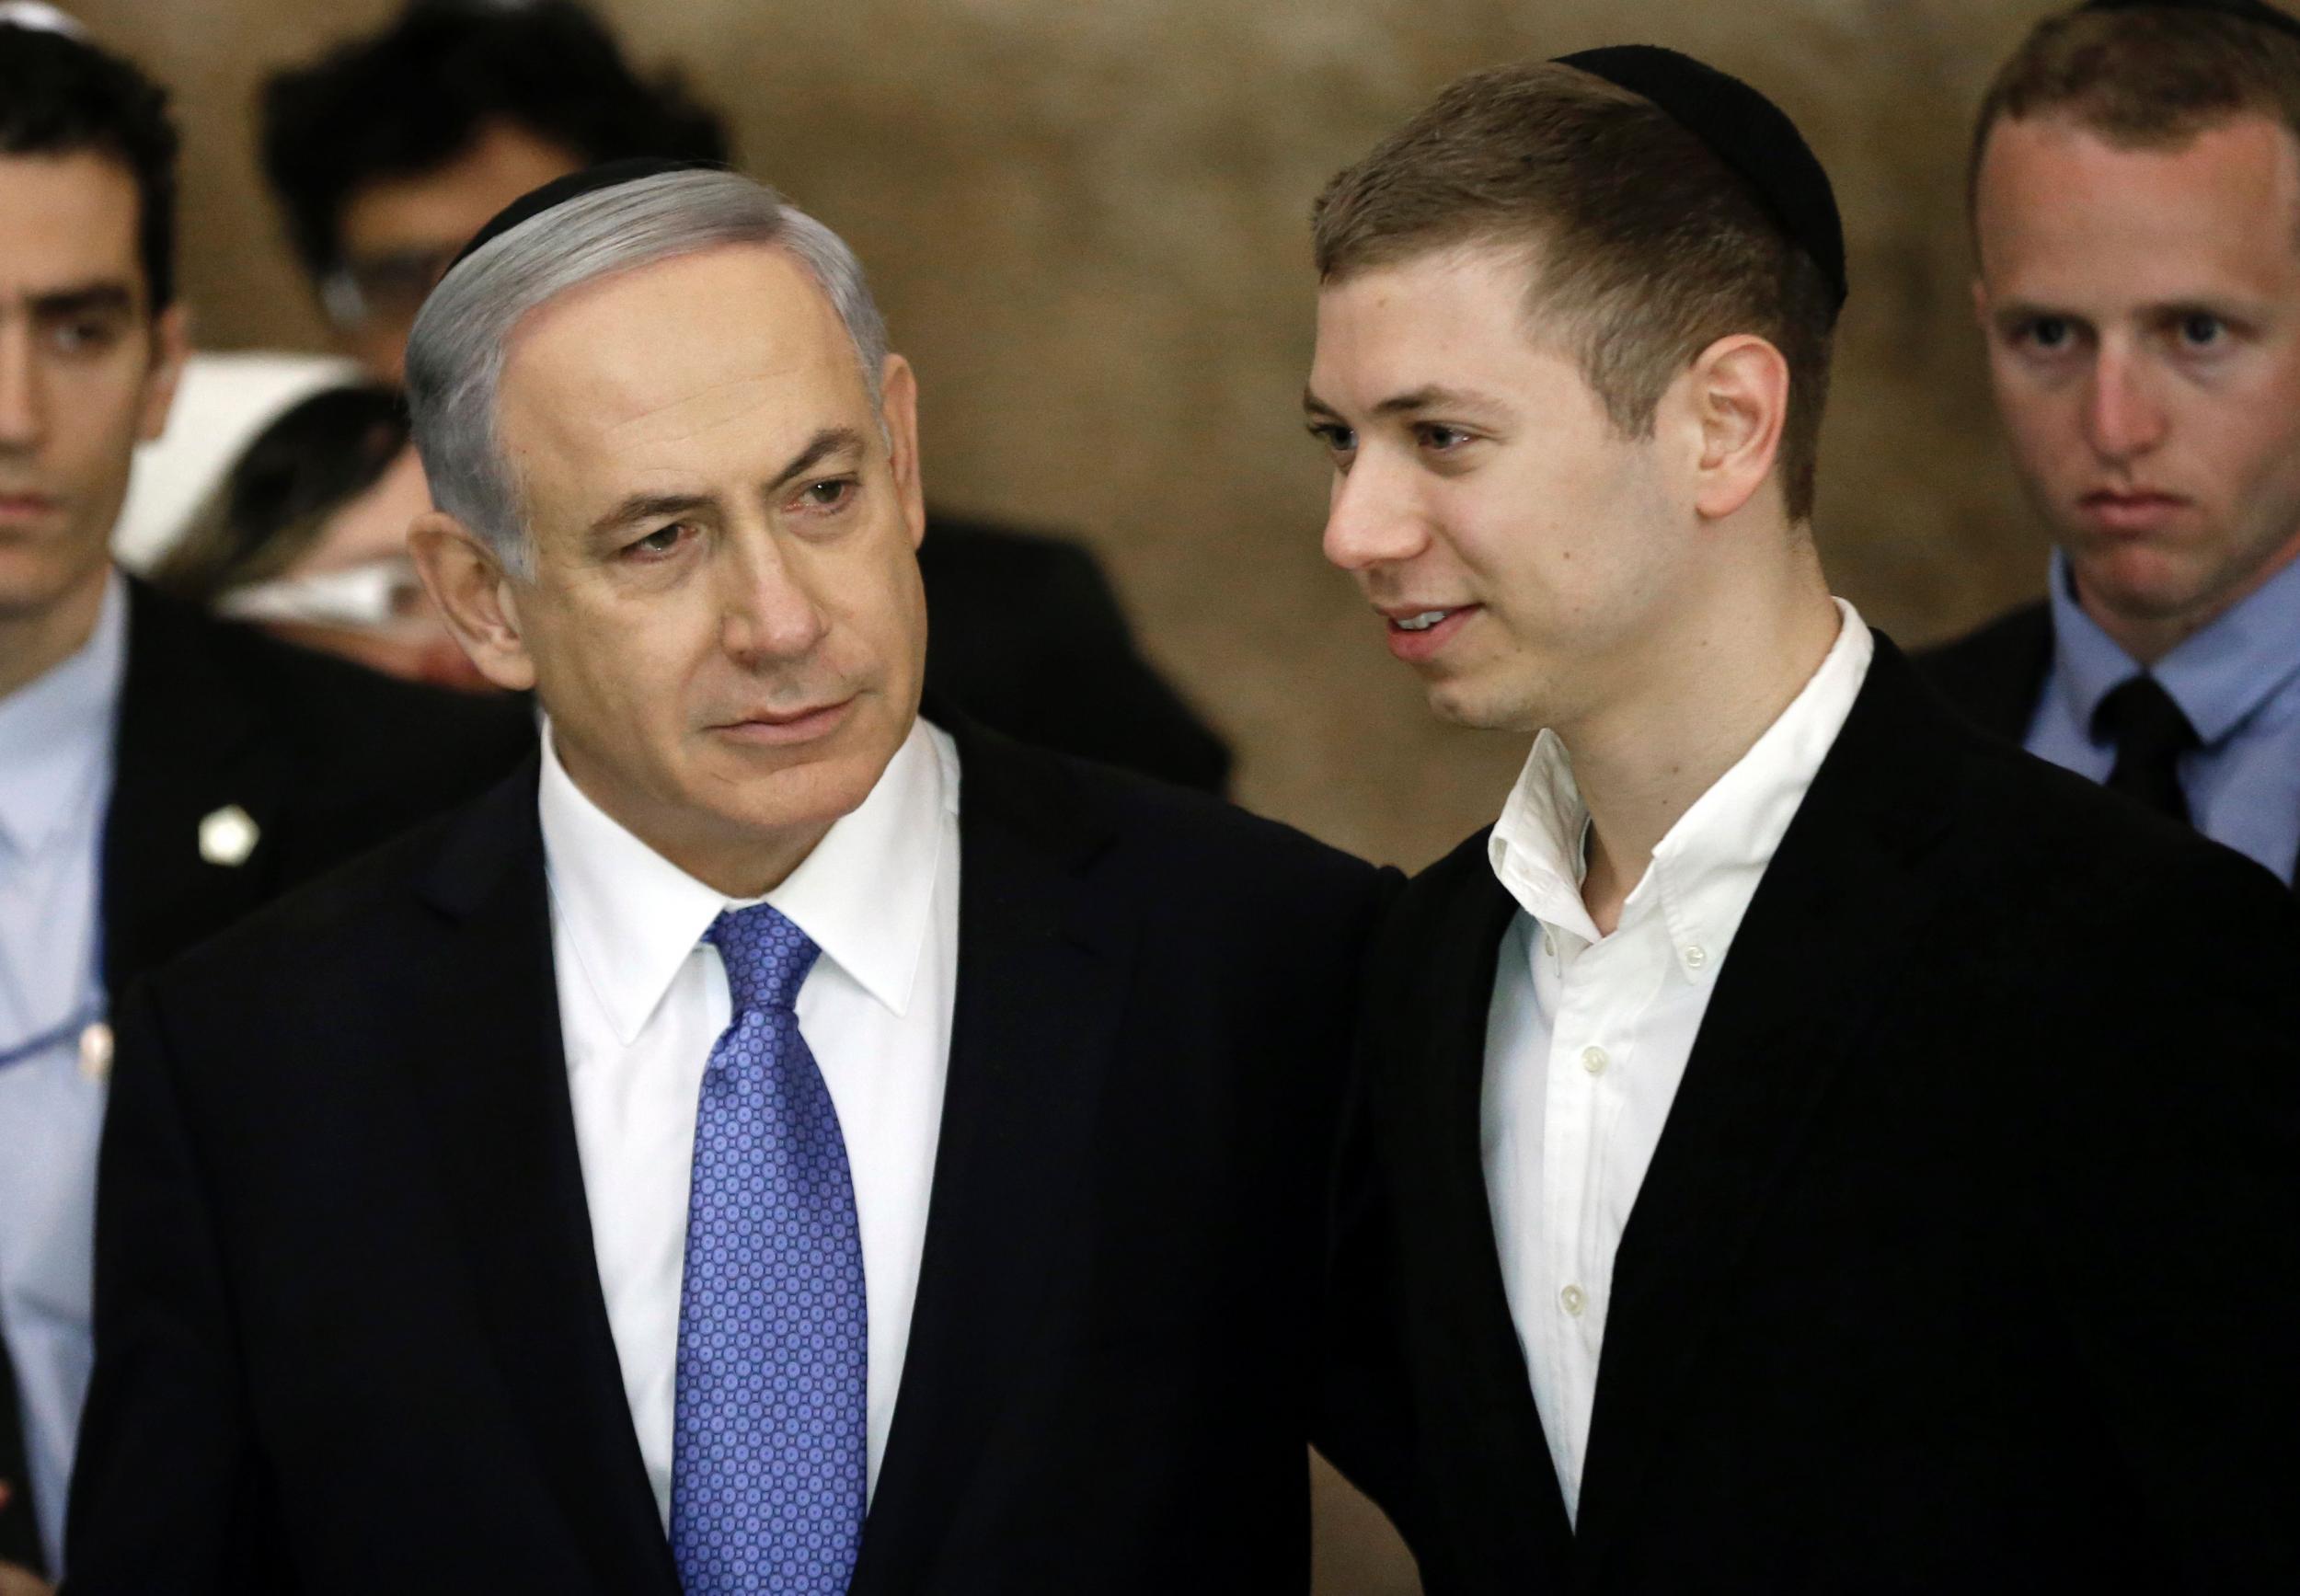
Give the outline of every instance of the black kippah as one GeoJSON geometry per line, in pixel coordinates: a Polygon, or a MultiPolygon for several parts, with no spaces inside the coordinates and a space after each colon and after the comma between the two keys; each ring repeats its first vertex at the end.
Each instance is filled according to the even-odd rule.
{"type": "Polygon", "coordinates": [[[633,157],[600,164],[553,179],[513,201],[482,226],[454,258],[450,270],[490,242],[537,215],[586,194],[650,178],[688,170],[719,169],[707,162],[651,157],[633,157]]]}
{"type": "Polygon", "coordinates": [[[1689,56],[1659,46],[1629,45],[1590,50],[1557,58],[1557,63],[1581,70],[1650,100],[1742,178],[1789,240],[1813,261],[1834,291],[1836,308],[1841,309],[1848,289],[1842,222],[1826,171],[1788,115],[1754,87],[1689,56]]]}
{"type": "Polygon", "coordinates": [[[2087,11],[2117,11],[2141,9],[2212,12],[2273,29],[2300,40],[2300,19],[2258,0],[2089,0],[2081,9],[2087,11]]]}

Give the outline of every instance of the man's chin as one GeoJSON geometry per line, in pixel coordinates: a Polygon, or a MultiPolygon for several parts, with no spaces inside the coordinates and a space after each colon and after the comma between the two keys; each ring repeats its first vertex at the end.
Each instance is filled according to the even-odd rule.
{"type": "Polygon", "coordinates": [[[1428,682],[1425,690],[1429,708],[1439,719],[1474,730],[1522,730],[1526,719],[1522,704],[1500,684],[1479,681],[1476,677],[1463,676],[1428,682]]]}

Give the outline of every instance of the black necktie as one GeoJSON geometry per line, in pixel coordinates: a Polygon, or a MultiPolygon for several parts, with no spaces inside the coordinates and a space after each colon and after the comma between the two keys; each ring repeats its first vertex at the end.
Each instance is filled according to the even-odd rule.
{"type": "Polygon", "coordinates": [[[14,1373],[4,1341],[0,1341],[0,1477],[9,1487],[9,1499],[0,1507],[0,1563],[12,1562],[41,1573],[42,1558],[27,1469],[26,1442],[20,1425],[14,1373]]]}
{"type": "Polygon", "coordinates": [[[2143,803],[2158,813],[2187,825],[2191,814],[2176,772],[2179,755],[2199,745],[2198,734],[2178,705],[2156,679],[2144,673],[2124,682],[2103,698],[2094,715],[2093,736],[2114,740],[2117,760],[2105,786],[2143,803]]]}

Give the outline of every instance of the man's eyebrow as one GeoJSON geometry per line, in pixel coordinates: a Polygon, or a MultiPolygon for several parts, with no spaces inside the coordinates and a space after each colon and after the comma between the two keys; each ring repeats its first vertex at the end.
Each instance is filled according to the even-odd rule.
{"type": "Polygon", "coordinates": [[[129,313],[134,308],[134,293],[129,285],[116,281],[103,281],[36,292],[27,298],[30,314],[37,318],[52,318],[95,314],[129,313]]]}
{"type": "Polygon", "coordinates": [[[628,496],[595,520],[589,529],[591,535],[599,536],[641,521],[684,515],[711,505],[712,496],[700,494],[640,494],[628,496]]]}
{"type": "Polygon", "coordinates": [[[1500,400],[1470,390],[1431,385],[1383,399],[1374,408],[1374,414],[1381,416],[1409,414],[1430,409],[1465,408],[1489,410],[1501,408],[1500,400]]]}
{"type": "MultiPolygon", "coordinates": [[[[1430,385],[1386,398],[1375,405],[1373,413],[1378,417],[1410,414],[1432,409],[1470,409],[1489,412],[1507,408],[1500,399],[1471,390],[1430,385]]],[[[1340,412],[1317,396],[1315,391],[1305,388],[1303,397],[1304,410],[1311,416],[1340,419],[1340,412]]]]}
{"type": "Polygon", "coordinates": [[[855,428],[840,426],[825,428],[816,432],[805,446],[766,484],[765,491],[771,496],[827,458],[840,453],[860,451],[864,436],[855,428]]]}
{"type": "MultiPolygon", "coordinates": [[[[716,501],[713,495],[690,493],[636,493],[623,499],[595,520],[588,530],[594,538],[643,521],[681,516],[709,507],[716,501]]],[[[831,427],[818,431],[765,486],[765,492],[771,496],[833,454],[861,448],[863,434],[850,427],[831,427]]]]}

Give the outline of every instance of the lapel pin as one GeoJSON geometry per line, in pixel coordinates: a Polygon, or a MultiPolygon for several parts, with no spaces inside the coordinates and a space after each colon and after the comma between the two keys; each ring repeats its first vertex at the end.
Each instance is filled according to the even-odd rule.
{"type": "Polygon", "coordinates": [[[96,1021],[86,1027],[80,1033],[78,1067],[84,1077],[92,1082],[100,1083],[109,1077],[114,1051],[114,1039],[111,1028],[104,1021],[96,1021]]]}
{"type": "Polygon", "coordinates": [[[246,862],[259,840],[260,831],[245,809],[236,805],[228,805],[209,814],[199,824],[199,844],[201,859],[211,864],[233,868],[246,862]]]}

